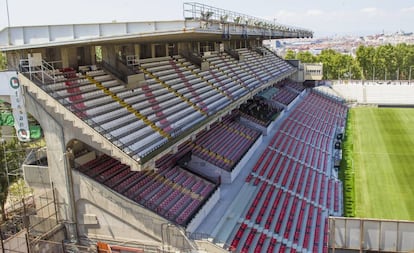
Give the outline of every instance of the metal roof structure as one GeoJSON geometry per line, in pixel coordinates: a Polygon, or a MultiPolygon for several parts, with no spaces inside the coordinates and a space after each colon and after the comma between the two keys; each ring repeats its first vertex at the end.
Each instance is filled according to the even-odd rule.
{"type": "Polygon", "coordinates": [[[229,39],[234,37],[268,39],[313,37],[313,32],[308,30],[274,23],[272,22],[246,15],[196,3],[184,3],[183,10],[184,20],[163,21],[124,22],[102,23],[76,24],[8,27],[0,31],[0,51],[20,50],[32,48],[49,47],[68,45],[91,44],[98,44],[109,42],[114,42],[127,43],[131,41],[135,42],[160,41],[182,41],[194,39],[196,36],[198,40],[216,40],[229,39]]]}

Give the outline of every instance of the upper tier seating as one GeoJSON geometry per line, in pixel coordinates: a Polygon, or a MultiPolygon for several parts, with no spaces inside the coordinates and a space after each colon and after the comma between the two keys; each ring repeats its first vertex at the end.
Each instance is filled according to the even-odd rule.
{"type": "Polygon", "coordinates": [[[246,183],[256,187],[256,194],[242,215],[239,225],[235,227],[230,240],[231,248],[237,252],[285,252],[289,250],[303,252],[327,252],[327,219],[329,215],[340,215],[342,210],[340,197],[342,190],[341,182],[330,174],[330,157],[332,153],[335,129],[344,126],[347,110],[345,106],[331,99],[315,93],[309,93],[295,108],[280,127],[246,179],[246,183]]]}
{"type": "Polygon", "coordinates": [[[240,49],[240,54],[244,54],[246,60],[237,61],[226,53],[214,53],[203,59],[210,63],[210,70],[203,71],[181,56],[167,57],[141,60],[139,67],[145,75],[145,80],[139,88],[128,89],[119,81],[103,69],[83,70],[80,74],[69,68],[56,71],[56,82],[41,85],[47,92],[120,149],[135,159],[143,158],[183,132],[244,96],[254,89],[265,83],[271,78],[282,77],[289,73],[291,66],[273,54],[261,56],[256,53],[246,49],[240,49]]]}

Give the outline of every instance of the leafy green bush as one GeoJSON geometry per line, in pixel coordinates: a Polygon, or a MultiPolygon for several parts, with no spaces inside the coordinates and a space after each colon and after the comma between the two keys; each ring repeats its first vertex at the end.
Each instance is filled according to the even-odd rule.
{"type": "Polygon", "coordinates": [[[352,127],[353,123],[353,112],[351,109],[348,114],[346,127],[345,136],[342,148],[342,155],[343,155],[340,167],[339,177],[343,183],[344,217],[355,217],[355,185],[353,163],[353,150],[352,137],[353,131],[352,127]]]}

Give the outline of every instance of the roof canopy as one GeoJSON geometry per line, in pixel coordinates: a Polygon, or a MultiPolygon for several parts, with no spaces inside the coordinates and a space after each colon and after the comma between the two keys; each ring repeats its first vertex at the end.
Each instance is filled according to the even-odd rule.
{"type": "Polygon", "coordinates": [[[210,40],[229,39],[234,37],[270,39],[312,37],[313,33],[309,30],[273,23],[265,20],[234,12],[224,10],[196,3],[184,3],[184,20],[172,21],[123,22],[105,23],[52,25],[34,26],[9,27],[0,31],[0,50],[5,51],[44,47],[59,46],[78,44],[97,44],[112,41],[138,42],[143,41],[160,41],[192,40],[196,37],[202,39],[210,40]]]}

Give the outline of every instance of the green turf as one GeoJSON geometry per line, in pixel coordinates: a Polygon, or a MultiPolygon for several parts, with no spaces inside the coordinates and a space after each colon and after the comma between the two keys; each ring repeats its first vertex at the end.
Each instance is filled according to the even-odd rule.
{"type": "Polygon", "coordinates": [[[355,175],[355,217],[370,218],[414,220],[414,109],[388,108],[354,108],[352,112],[351,122],[352,126],[352,136],[353,150],[352,163],[355,175]]]}

